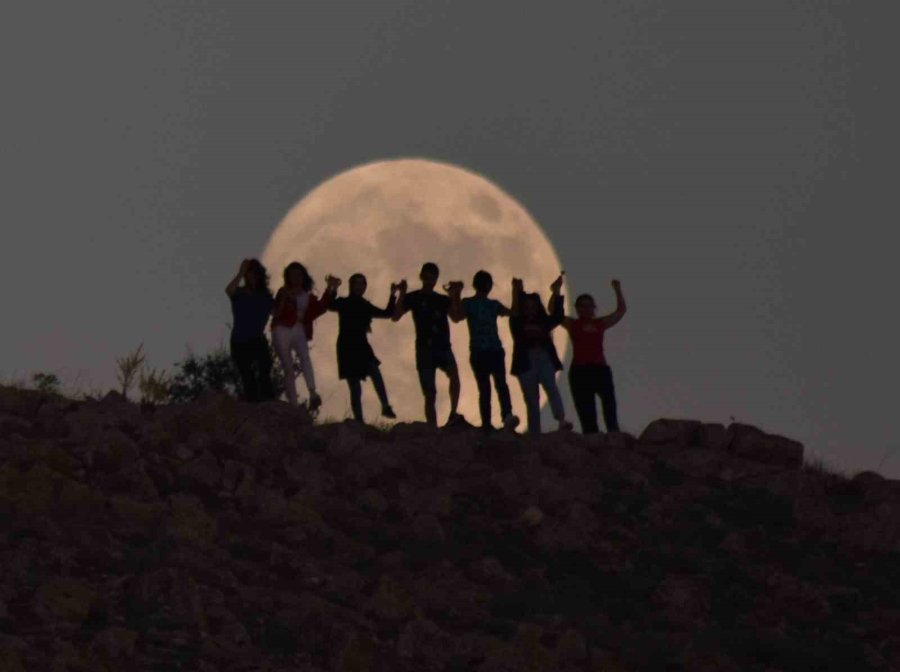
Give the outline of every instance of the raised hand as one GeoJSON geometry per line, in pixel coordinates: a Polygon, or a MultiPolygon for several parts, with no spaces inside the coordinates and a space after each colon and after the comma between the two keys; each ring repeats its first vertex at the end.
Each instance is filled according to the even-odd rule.
{"type": "Polygon", "coordinates": [[[614,279],[610,282],[614,290],[619,291],[621,288],[621,284],[619,280],[618,279],[614,279]]]}
{"type": "Polygon", "coordinates": [[[241,263],[238,275],[243,278],[247,273],[249,269],[250,263],[250,259],[243,259],[241,263]]]}
{"type": "Polygon", "coordinates": [[[520,291],[524,291],[524,283],[522,279],[518,278],[513,278],[512,282],[512,286],[514,290],[520,291]]]}
{"type": "Polygon", "coordinates": [[[444,285],[444,291],[451,295],[461,293],[464,287],[464,283],[461,281],[452,281],[444,285]]]}
{"type": "Polygon", "coordinates": [[[408,286],[407,280],[404,278],[399,282],[397,286],[399,291],[402,293],[406,293],[408,286]]]}
{"type": "Polygon", "coordinates": [[[564,281],[565,272],[561,270],[560,274],[554,282],[550,286],[551,291],[555,294],[560,292],[564,281]]]}
{"type": "Polygon", "coordinates": [[[331,275],[326,275],[326,284],[328,289],[335,290],[343,284],[341,279],[331,275]]]}

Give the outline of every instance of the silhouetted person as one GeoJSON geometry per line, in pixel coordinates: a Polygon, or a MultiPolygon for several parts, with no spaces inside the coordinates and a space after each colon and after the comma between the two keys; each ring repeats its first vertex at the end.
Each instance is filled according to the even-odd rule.
{"type": "Polygon", "coordinates": [[[492,277],[487,271],[479,270],[473,278],[474,296],[461,299],[462,283],[450,283],[451,309],[450,316],[456,322],[467,320],[470,337],[470,362],[479,392],[479,408],[482,426],[486,430],[492,429],[491,412],[491,380],[493,379],[499,401],[504,428],[511,429],[518,425],[520,419],[513,415],[509,389],[506,381],[505,352],[497,330],[497,318],[511,316],[511,310],[498,301],[488,297],[494,285],[492,277]]]}
{"type": "Polygon", "coordinates": [[[308,409],[315,411],[321,404],[321,399],[316,390],[314,371],[309,352],[309,343],[313,337],[313,321],[326,312],[340,283],[339,279],[328,276],[326,290],[321,299],[312,293],[313,281],[306,268],[298,262],[293,262],[284,269],[284,286],[276,293],[274,313],[272,321],[272,340],[284,372],[286,393],[290,403],[297,405],[297,397],[294,364],[292,352],[296,352],[309,393],[308,409]]]}
{"type": "Polygon", "coordinates": [[[528,422],[528,432],[537,433],[541,432],[540,403],[540,388],[543,388],[549,402],[553,416],[557,420],[560,431],[572,429],[572,424],[566,420],[563,404],[556,382],[556,374],[563,368],[552,339],[552,331],[564,320],[564,303],[560,292],[563,280],[561,275],[551,286],[550,313],[546,311],[538,294],[525,294],[522,279],[513,279],[513,302],[510,323],[514,344],[511,373],[519,379],[527,410],[528,422]]]}
{"type": "Polygon", "coordinates": [[[448,376],[451,407],[448,425],[462,420],[458,412],[460,384],[456,361],[451,347],[448,315],[450,307],[450,297],[434,292],[439,275],[439,270],[436,264],[430,262],[423,265],[420,274],[422,289],[407,293],[407,284],[404,279],[399,286],[400,291],[392,320],[397,321],[408,311],[412,311],[416,334],[416,365],[420,384],[425,400],[425,414],[428,424],[436,425],[436,370],[440,369],[448,376]]]}
{"type": "Polygon", "coordinates": [[[616,400],[612,372],[605,358],[603,342],[605,332],[620,321],[626,312],[626,303],[618,280],[612,280],[612,286],[616,294],[617,304],[614,312],[598,319],[595,315],[596,307],[593,297],[588,294],[582,294],[575,301],[577,319],[564,318],[563,325],[570,335],[573,347],[573,358],[569,373],[570,388],[583,433],[595,433],[599,431],[597,418],[596,397],[600,397],[607,432],[619,431],[616,400]]]}
{"type": "Polygon", "coordinates": [[[367,288],[367,281],[364,275],[358,273],[350,276],[348,297],[335,298],[328,309],[338,313],[339,318],[339,330],[337,340],[337,353],[339,378],[347,381],[351,397],[351,407],[354,418],[359,422],[363,422],[361,382],[367,378],[371,379],[382,408],[381,415],[391,419],[397,418],[389,403],[388,397],[379,366],[380,362],[375,355],[368,338],[373,318],[391,318],[395,312],[397,285],[392,285],[388,304],[386,308],[382,309],[376,307],[363,297],[367,288]]]}
{"type": "Polygon", "coordinates": [[[263,265],[256,259],[244,259],[237,274],[228,284],[225,290],[230,300],[233,318],[230,345],[231,356],[240,376],[243,394],[246,401],[255,402],[271,399],[275,396],[271,377],[272,359],[269,343],[265,335],[265,329],[273,309],[274,301],[269,285],[268,273],[263,265]]]}

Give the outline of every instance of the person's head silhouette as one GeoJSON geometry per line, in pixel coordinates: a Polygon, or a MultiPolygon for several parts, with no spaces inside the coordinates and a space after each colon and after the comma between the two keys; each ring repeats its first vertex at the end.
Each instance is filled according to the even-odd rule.
{"type": "Polygon", "coordinates": [[[439,269],[436,263],[428,262],[421,267],[420,278],[422,283],[423,289],[429,290],[433,290],[437,283],[439,276],[439,269]]]}
{"type": "Polygon", "coordinates": [[[486,296],[491,292],[493,285],[493,279],[490,273],[484,270],[480,270],[474,275],[472,283],[477,295],[486,296]]]}
{"type": "Polygon", "coordinates": [[[285,286],[292,289],[301,289],[310,292],[313,286],[313,281],[305,266],[298,262],[291,262],[284,270],[283,276],[285,286]]]}
{"type": "Polygon", "coordinates": [[[367,287],[367,279],[362,273],[354,273],[349,279],[349,292],[351,296],[361,297],[365,294],[367,287]]]}
{"type": "Polygon", "coordinates": [[[530,293],[523,296],[522,315],[526,321],[531,321],[538,320],[547,316],[546,308],[545,310],[539,294],[535,293],[530,293]]]}
{"type": "Polygon", "coordinates": [[[269,276],[267,271],[263,264],[258,259],[249,259],[247,265],[247,269],[244,278],[245,285],[251,291],[256,291],[269,292],[269,276]]]}
{"type": "Polygon", "coordinates": [[[575,305],[576,313],[580,319],[594,319],[596,307],[593,297],[589,294],[581,294],[576,298],[575,305]]]}

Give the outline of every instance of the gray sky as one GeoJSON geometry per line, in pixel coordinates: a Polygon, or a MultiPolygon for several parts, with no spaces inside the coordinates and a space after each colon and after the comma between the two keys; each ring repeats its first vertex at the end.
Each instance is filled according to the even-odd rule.
{"type": "MultiPolygon", "coordinates": [[[[592,291],[611,309],[610,276],[621,277],[631,313],[607,338],[625,428],[636,432],[656,416],[728,421],[729,416],[802,439],[810,451],[849,471],[875,467],[900,439],[894,426],[900,321],[896,308],[898,207],[893,196],[898,139],[896,3],[811,0],[619,0],[563,3],[508,1],[146,2],[9,2],[0,30],[3,101],[0,111],[3,243],[0,250],[6,296],[0,377],[21,379],[38,370],[55,370],[73,387],[109,387],[116,358],[143,341],[153,364],[167,367],[191,348],[201,352],[225,340],[230,312],[221,290],[241,257],[260,253],[275,224],[305,192],[346,167],[381,158],[419,155],[458,164],[495,181],[529,209],[557,247],[575,291],[592,291]]],[[[900,477],[900,450],[881,470],[900,477]]]]}

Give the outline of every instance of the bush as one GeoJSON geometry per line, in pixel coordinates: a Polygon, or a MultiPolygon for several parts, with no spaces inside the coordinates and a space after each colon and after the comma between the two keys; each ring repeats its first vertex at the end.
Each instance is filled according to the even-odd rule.
{"type": "Polygon", "coordinates": [[[44,393],[58,393],[61,382],[59,378],[56,374],[43,372],[39,372],[32,375],[32,382],[37,390],[44,393]]]}
{"type": "Polygon", "coordinates": [[[207,391],[219,391],[234,397],[240,396],[240,378],[228,352],[223,346],[203,356],[191,353],[183,360],[175,365],[176,371],[169,386],[169,401],[176,403],[193,401],[207,391]]]}

